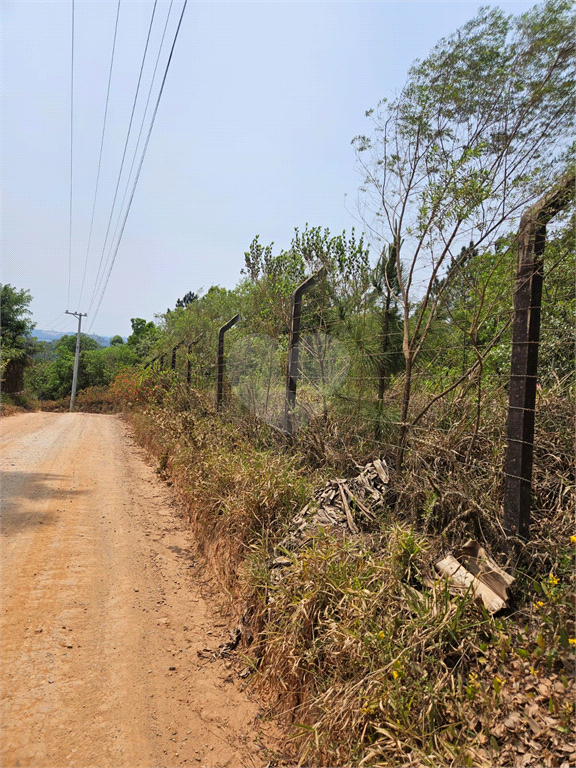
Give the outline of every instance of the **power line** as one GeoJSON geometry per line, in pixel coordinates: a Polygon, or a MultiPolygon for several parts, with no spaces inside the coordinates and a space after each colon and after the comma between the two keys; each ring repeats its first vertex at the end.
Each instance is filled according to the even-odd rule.
{"type": "Polygon", "coordinates": [[[143,164],[162,95],[165,85],[169,69],[188,0],[184,0],[184,2],[167,63],[165,69],[161,85],[152,117],[145,143],[134,182],[126,211],[112,260],[100,298],[90,326],[90,330],[93,325],[99,310],[114,265],[129,213],[143,164]]]}
{"type": "Polygon", "coordinates": [[[78,308],[80,307],[84,286],[89,255],[91,244],[96,205],[100,176],[104,142],[105,131],[106,127],[112,75],[114,58],[116,43],[121,0],[118,0],[115,25],[109,72],[106,99],[101,139],[98,166],[91,220],[87,249],[79,301],[78,302],[78,308]]]}
{"type": "Polygon", "coordinates": [[[144,51],[140,67],[140,70],[128,128],[119,172],[114,196],[104,242],[93,294],[91,299],[89,311],[102,281],[106,268],[109,256],[107,257],[106,262],[99,284],[98,281],[105,251],[109,235],[123,169],[131,132],[133,120],[141,83],[142,75],[144,67],[158,0],[155,0],[153,8],[144,51]]]}
{"type": "Polygon", "coordinates": [[[122,213],[130,185],[131,180],[143,130],[154,85],[159,62],[170,17],[173,4],[173,0],[171,0],[163,31],[152,77],[145,106],[135,147],[123,197],[119,210],[118,218],[116,224],[110,247],[110,253],[117,235],[119,226],[122,218],[122,213]]]}
{"type": "Polygon", "coordinates": [[[75,12],[75,0],[72,0],[71,9],[71,68],[70,91],[70,183],[69,206],[69,261],[67,304],[70,304],[71,271],[72,257],[72,223],[73,201],[73,113],[74,73],[74,50],[75,12]]]}
{"type": "MultiPolygon", "coordinates": [[[[49,322],[47,325],[49,326],[53,324],[63,316],[66,313],[62,312],[50,321],[49,322]]],[[[46,327],[45,330],[53,330],[52,328],[46,327]]]]}

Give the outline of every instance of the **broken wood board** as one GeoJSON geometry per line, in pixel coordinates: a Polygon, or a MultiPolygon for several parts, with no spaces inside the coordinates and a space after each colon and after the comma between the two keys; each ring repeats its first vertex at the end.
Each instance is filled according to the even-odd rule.
{"type": "Polygon", "coordinates": [[[508,606],[508,589],[514,581],[513,577],[498,566],[481,546],[475,541],[470,539],[459,549],[436,562],[434,567],[441,577],[448,580],[450,590],[461,595],[470,590],[475,596],[481,599],[486,609],[491,613],[495,613],[508,606]]]}

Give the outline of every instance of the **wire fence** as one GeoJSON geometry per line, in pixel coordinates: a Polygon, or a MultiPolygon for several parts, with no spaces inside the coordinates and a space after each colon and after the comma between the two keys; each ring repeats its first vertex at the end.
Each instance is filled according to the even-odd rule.
{"type": "Polygon", "coordinates": [[[540,326],[541,291],[530,291],[528,304],[517,301],[542,265],[534,258],[529,276],[519,271],[516,282],[516,306],[500,307],[497,314],[486,304],[483,314],[472,311],[456,324],[449,313],[430,327],[429,335],[411,338],[397,311],[370,304],[366,296],[347,314],[335,311],[334,291],[327,286],[324,274],[313,275],[296,288],[289,301],[279,301],[262,320],[262,313],[241,318],[237,313],[224,323],[192,312],[185,337],[164,345],[160,353],[146,364],[154,369],[171,369],[180,380],[197,389],[214,392],[216,409],[235,404],[291,437],[302,426],[330,422],[343,429],[348,424],[359,438],[368,439],[395,459],[398,471],[411,453],[425,453],[435,462],[445,456],[490,474],[497,464],[503,481],[506,530],[512,537],[530,538],[530,505],[535,418],[547,402],[536,380],[539,339],[546,341],[545,377],[558,391],[565,392],[574,379],[566,370],[565,339],[545,312],[540,326]],[[520,335],[528,306],[533,321],[529,340],[520,335]],[[520,370],[516,355],[529,353],[531,368],[520,370]],[[407,361],[406,343],[417,351],[407,361]],[[559,369],[554,363],[557,357],[563,361],[559,369]]]}

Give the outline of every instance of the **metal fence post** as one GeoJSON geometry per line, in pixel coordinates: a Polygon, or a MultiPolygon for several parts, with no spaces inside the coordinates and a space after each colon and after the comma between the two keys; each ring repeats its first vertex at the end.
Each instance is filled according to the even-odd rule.
{"type": "Polygon", "coordinates": [[[190,343],[187,347],[187,357],[186,378],[186,382],[188,386],[190,385],[191,381],[191,363],[190,356],[192,348],[192,344],[190,343]]]}
{"type": "Polygon", "coordinates": [[[543,259],[546,235],[546,225],[569,201],[573,193],[575,181],[573,174],[567,174],[547,193],[522,214],[518,235],[518,261],[514,302],[514,314],[507,435],[507,446],[505,470],[504,527],[507,533],[525,540],[529,539],[535,411],[543,270],[543,259]]]}
{"type": "Polygon", "coordinates": [[[178,345],[173,348],[172,352],[171,361],[171,369],[174,371],[176,368],[176,353],[179,346],[180,345],[178,345]]]}
{"type": "Polygon", "coordinates": [[[217,361],[217,377],[216,400],[216,409],[220,410],[223,399],[224,369],[224,334],[240,320],[240,314],[236,315],[219,329],[218,336],[217,361]]]}
{"type": "Polygon", "coordinates": [[[319,272],[310,277],[297,287],[292,296],[291,319],[291,325],[288,356],[286,386],[284,428],[287,434],[292,435],[294,430],[294,422],[293,418],[296,402],[296,396],[298,372],[300,328],[301,324],[302,300],[303,295],[314,285],[319,278],[326,273],[323,267],[319,272]]]}

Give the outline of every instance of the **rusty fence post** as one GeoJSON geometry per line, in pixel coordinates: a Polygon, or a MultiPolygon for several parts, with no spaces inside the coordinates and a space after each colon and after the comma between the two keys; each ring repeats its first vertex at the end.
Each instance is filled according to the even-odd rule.
{"type": "Polygon", "coordinates": [[[225,365],[224,362],[224,334],[239,321],[241,315],[237,314],[219,329],[218,336],[217,361],[216,378],[217,378],[216,397],[216,409],[220,410],[222,404],[223,398],[224,372],[225,365]]]}
{"type": "Polygon", "coordinates": [[[529,539],[537,375],[544,259],[547,222],[567,205],[573,193],[575,180],[573,174],[565,174],[556,185],[522,215],[518,235],[518,260],[514,301],[514,314],[507,433],[507,447],[505,469],[504,528],[508,534],[525,540],[529,539]]]}
{"type": "Polygon", "coordinates": [[[179,346],[180,345],[176,345],[172,350],[171,361],[171,368],[174,372],[176,368],[176,353],[179,346]]]}
{"type": "Polygon", "coordinates": [[[191,363],[190,356],[192,348],[192,342],[187,347],[187,355],[186,378],[186,382],[189,387],[191,380],[191,363]]]}
{"type": "Polygon", "coordinates": [[[291,317],[291,325],[288,355],[286,383],[284,429],[288,435],[292,435],[294,430],[294,414],[296,402],[299,356],[299,346],[302,308],[302,296],[326,273],[323,267],[319,272],[310,277],[297,287],[292,296],[291,317]]]}

